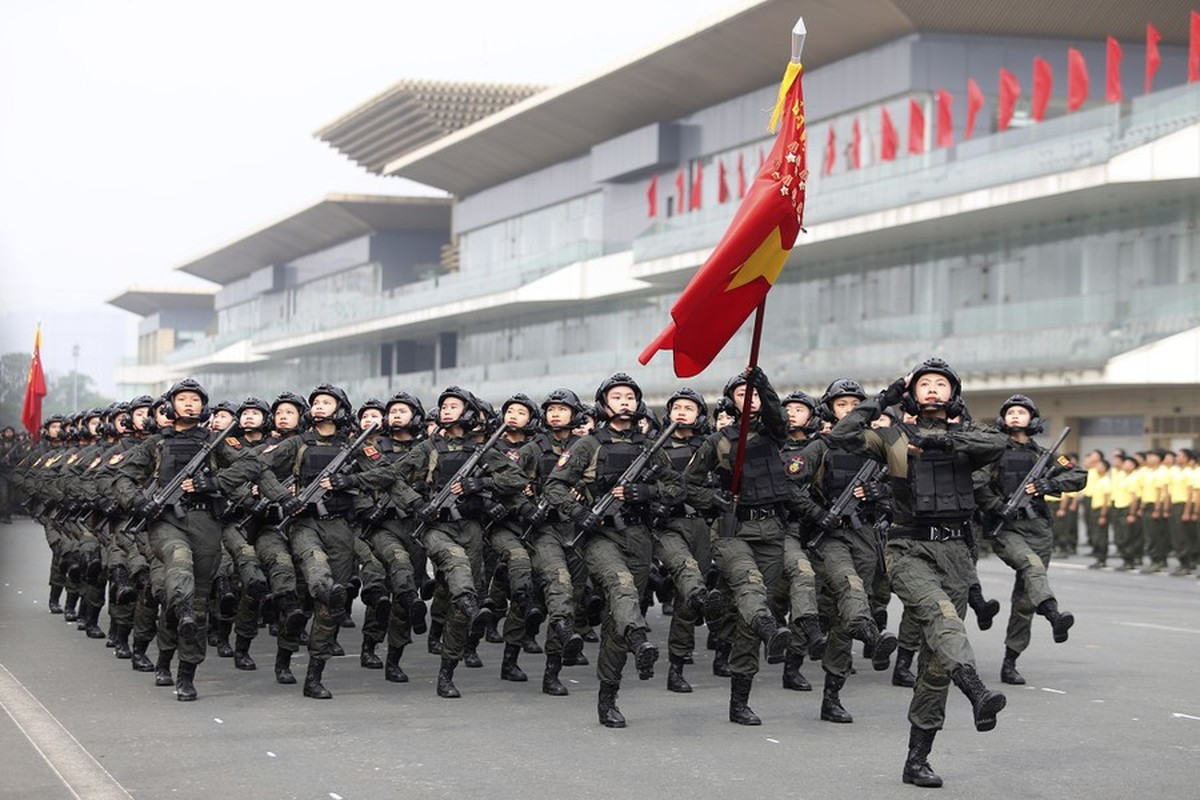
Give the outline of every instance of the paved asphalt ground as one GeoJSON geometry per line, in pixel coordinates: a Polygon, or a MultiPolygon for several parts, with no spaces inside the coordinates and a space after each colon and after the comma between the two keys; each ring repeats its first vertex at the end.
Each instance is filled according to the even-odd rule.
{"type": "MultiPolygon", "coordinates": [[[[688,673],[697,692],[682,696],[665,691],[665,666],[653,681],[639,682],[630,664],[619,702],[630,727],[614,732],[597,725],[593,667],[564,669],[572,696],[554,699],[540,694],[540,656],[522,656],[532,681],[519,685],[498,680],[500,645],[481,645],[484,670],[458,669],[459,701],[435,696],[436,659],[417,646],[403,660],[413,682],[397,686],[358,666],[359,629],[342,630],[347,657],[334,660],[324,674],[334,700],[314,701],[272,681],[273,642],[263,634],[251,649],[261,669],[245,674],[212,653],[197,675],[198,702],[183,704],[124,661],[46,611],[48,553],[40,527],[24,520],[0,528],[0,708],[0,798],[63,798],[346,798],[645,798],[652,800],[762,797],[882,800],[923,794],[899,781],[906,748],[908,691],[889,685],[889,673],[874,673],[866,662],[842,693],[855,724],[836,725],[819,721],[819,668],[804,666],[817,693],[783,691],[778,665],[759,674],[750,702],[765,724],[751,729],[727,722],[728,682],[710,675],[711,654],[701,649],[688,673]]],[[[931,762],[947,783],[942,798],[1200,798],[1200,580],[1086,570],[1079,557],[1053,566],[1051,576],[1061,602],[1078,620],[1068,643],[1054,646],[1047,623],[1036,619],[1036,641],[1019,663],[1030,685],[1008,688],[1008,705],[993,733],[974,733],[968,701],[952,688],[946,729],[938,736],[931,762]]],[[[998,689],[1004,615],[987,634],[968,623],[984,679],[998,689]]],[[[996,558],[980,562],[985,592],[1007,604],[1012,575],[996,558]]],[[[653,639],[665,643],[666,621],[652,608],[653,639]]]]}

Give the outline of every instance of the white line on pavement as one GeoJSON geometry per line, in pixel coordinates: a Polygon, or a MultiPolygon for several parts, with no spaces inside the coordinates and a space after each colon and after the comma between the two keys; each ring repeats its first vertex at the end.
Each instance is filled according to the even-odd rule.
{"type": "Polygon", "coordinates": [[[90,800],[132,800],[131,796],[110,774],[4,665],[0,663],[0,705],[75,798],[90,800]]]}
{"type": "Polygon", "coordinates": [[[1176,718],[1180,718],[1200,721],[1200,716],[1194,716],[1178,712],[1174,712],[1173,715],[1176,718]]]}
{"type": "Polygon", "coordinates": [[[1136,622],[1117,621],[1116,624],[1126,626],[1166,631],[1196,634],[1200,635],[1200,629],[1178,627],[1136,622]]]}

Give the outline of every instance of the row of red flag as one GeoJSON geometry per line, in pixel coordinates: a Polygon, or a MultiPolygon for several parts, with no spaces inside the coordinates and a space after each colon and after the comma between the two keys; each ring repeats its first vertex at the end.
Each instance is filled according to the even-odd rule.
{"type": "MultiPolygon", "coordinates": [[[[1090,93],[1090,81],[1085,56],[1077,48],[1068,48],[1067,110],[1072,113],[1082,107],[1090,93]]],[[[1008,131],[1022,91],[1019,79],[1007,69],[1000,68],[997,104],[997,126],[999,131],[1008,131]]],[[[1030,118],[1039,122],[1044,119],[1053,88],[1053,69],[1048,61],[1039,57],[1033,60],[1033,81],[1030,118]]],[[[675,213],[700,210],[703,202],[704,164],[696,161],[689,192],[684,168],[678,171],[675,180],[676,198],[675,213]]],[[[933,144],[937,148],[951,147],[954,142],[953,106],[954,96],[944,89],[937,89],[933,144]]],[[[1105,102],[1122,102],[1124,95],[1120,73],[1123,52],[1120,43],[1109,35],[1106,48],[1105,102]]],[[[909,102],[907,153],[920,154],[926,151],[926,129],[925,108],[915,99],[909,102]]],[[[1159,44],[1162,38],[1155,26],[1147,23],[1144,91],[1149,94],[1161,63],[1159,44]]],[[[893,161],[899,153],[900,135],[888,109],[881,108],[880,161],[893,161]]],[[[1200,12],[1191,11],[1188,62],[1188,82],[1200,82],[1200,12]]],[[[978,115],[985,105],[984,94],[973,77],[967,81],[967,120],[964,139],[971,139],[978,115]]],[[[860,120],[856,117],[852,123],[851,138],[845,152],[849,169],[860,169],[863,164],[863,135],[860,120]]],[[[826,176],[833,173],[837,160],[837,141],[834,127],[830,125],[826,138],[822,171],[826,176]]],[[[717,203],[724,204],[732,198],[725,161],[718,158],[718,182],[717,203]]],[[[647,192],[648,218],[658,217],[658,178],[656,174],[651,180],[647,192]]],[[[745,196],[747,185],[743,156],[739,153],[736,167],[738,200],[745,196]]],[[[760,169],[764,158],[760,147],[759,162],[760,169]]]]}

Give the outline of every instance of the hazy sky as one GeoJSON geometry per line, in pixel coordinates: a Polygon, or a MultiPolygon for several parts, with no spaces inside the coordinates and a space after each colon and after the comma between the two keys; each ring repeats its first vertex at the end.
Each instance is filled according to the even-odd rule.
{"type": "Polygon", "coordinates": [[[334,192],[405,193],[422,190],[405,181],[372,177],[312,136],[313,132],[404,78],[549,84],[566,83],[645,49],[743,3],[738,0],[612,0],[591,4],[552,0],[406,2],[402,0],[344,0],[334,3],[299,0],[211,0],[203,4],[152,0],[0,0],[0,313],[0,351],[28,350],[33,335],[26,320],[44,316],[48,368],[82,338],[87,351],[86,331],[51,331],[48,320],[67,311],[100,327],[96,341],[124,341],[133,353],[133,317],[103,304],[128,286],[203,285],[173,269],[334,192]]]}

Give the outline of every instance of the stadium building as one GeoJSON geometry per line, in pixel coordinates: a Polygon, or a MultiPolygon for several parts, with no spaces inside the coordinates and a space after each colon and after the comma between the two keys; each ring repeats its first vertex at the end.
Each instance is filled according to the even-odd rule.
{"type": "MultiPolygon", "coordinates": [[[[331,197],[178,268],[218,284],[204,335],[157,335],[176,306],[154,307],[155,291],[110,301],[144,317],[141,335],[179,346],[144,348],[124,379],[130,389],[164,385],[176,375],[194,374],[220,399],[339,381],[356,401],[405,389],[428,399],[452,381],[493,399],[567,385],[588,396],[602,377],[618,369],[632,372],[652,398],[677,388],[668,353],[641,368],[635,358],[667,322],[674,299],[723,233],[737,207],[740,179],[752,180],[774,139],[765,129],[790,49],[789,31],[802,12],[810,34],[804,52],[809,176],[805,228],[768,300],[761,364],[778,387],[819,393],[836,376],[855,376],[873,391],[929,355],[941,355],[961,372],[975,416],[985,419],[1014,390],[1032,393],[1053,426],[1072,424],[1074,448],[1173,446],[1200,443],[1200,82],[1188,83],[1188,14],[1177,2],[943,3],[918,0],[859,0],[854,6],[768,0],[738,3],[728,15],[574,83],[549,88],[403,81],[321,129],[315,135],[372,173],[413,179],[449,197],[331,197]],[[1091,89],[1081,107],[1067,111],[1068,48],[1078,49],[1087,65],[1091,89]],[[1107,35],[1120,41],[1122,101],[1105,100],[1107,35]],[[1022,88],[1007,130],[999,130],[1000,68],[1012,73],[1022,88]],[[1043,120],[1031,104],[1035,57],[1047,61],[1054,79],[1043,120]],[[1161,62],[1150,93],[1144,91],[1147,22],[1161,31],[1161,62]],[[937,142],[938,90],[952,94],[953,144],[937,142]],[[980,87],[985,102],[967,139],[968,78],[980,87]],[[886,159],[885,111],[898,131],[899,153],[886,159]],[[914,106],[927,124],[913,126],[914,106]]],[[[713,395],[746,363],[749,324],[692,386],[713,395]]]]}

